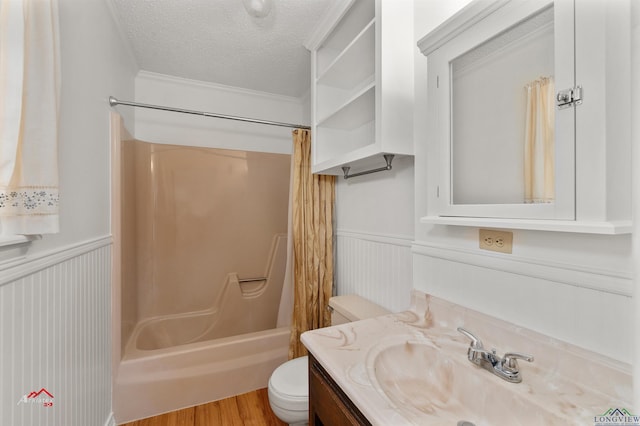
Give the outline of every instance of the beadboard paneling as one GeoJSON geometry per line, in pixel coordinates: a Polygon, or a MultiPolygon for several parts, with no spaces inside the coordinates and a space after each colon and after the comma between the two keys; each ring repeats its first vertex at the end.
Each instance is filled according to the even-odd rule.
{"type": "Polygon", "coordinates": [[[2,425],[31,426],[79,426],[104,425],[111,413],[110,321],[110,278],[111,246],[109,237],[57,251],[0,271],[1,276],[19,277],[0,286],[0,391],[0,417],[2,425]],[[54,397],[40,403],[19,402],[24,395],[44,389],[54,397]],[[52,403],[51,407],[45,407],[44,402],[52,403]]]}
{"type": "Polygon", "coordinates": [[[394,312],[405,310],[409,308],[411,291],[413,287],[412,276],[412,260],[411,247],[412,239],[408,237],[379,235],[338,230],[337,234],[336,263],[336,283],[338,295],[357,294],[382,306],[394,312]]]}

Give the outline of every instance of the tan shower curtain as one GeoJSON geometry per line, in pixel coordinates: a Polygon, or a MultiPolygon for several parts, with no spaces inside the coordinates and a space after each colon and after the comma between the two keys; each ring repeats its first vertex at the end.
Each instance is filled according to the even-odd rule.
{"type": "Polygon", "coordinates": [[[554,161],[555,141],[554,133],[555,123],[554,80],[550,77],[542,77],[530,83],[525,86],[527,97],[525,145],[524,154],[525,203],[549,203],[554,201],[555,195],[554,161]]]}
{"type": "Polygon", "coordinates": [[[309,131],[298,129],[293,131],[294,154],[293,187],[293,215],[294,300],[292,329],[289,351],[289,359],[305,355],[307,351],[300,341],[300,336],[303,332],[330,325],[330,315],[327,309],[328,301],[331,295],[333,280],[333,213],[335,177],[327,175],[312,175],[311,170],[311,140],[309,131]]]}

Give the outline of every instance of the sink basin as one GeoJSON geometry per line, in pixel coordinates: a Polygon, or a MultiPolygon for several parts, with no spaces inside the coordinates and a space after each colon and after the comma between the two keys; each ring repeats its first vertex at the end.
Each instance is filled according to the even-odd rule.
{"type": "Polygon", "coordinates": [[[406,418],[414,424],[437,425],[442,424],[453,425],[463,421],[471,422],[477,426],[502,424],[517,425],[543,424],[548,425],[563,425],[570,424],[567,418],[562,418],[529,401],[526,395],[527,388],[524,384],[500,383],[500,379],[468,362],[464,351],[455,360],[429,341],[404,340],[378,344],[368,354],[366,364],[367,373],[372,384],[383,397],[406,418]],[[525,386],[519,389],[513,387],[525,386]]]}

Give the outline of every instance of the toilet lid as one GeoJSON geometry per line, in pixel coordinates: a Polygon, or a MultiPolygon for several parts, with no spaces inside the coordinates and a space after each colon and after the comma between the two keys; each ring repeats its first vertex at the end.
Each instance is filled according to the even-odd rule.
{"type": "Polygon", "coordinates": [[[272,392],[278,399],[277,405],[282,406],[282,408],[297,410],[308,410],[308,357],[304,356],[286,362],[275,369],[269,381],[269,387],[272,392]]]}

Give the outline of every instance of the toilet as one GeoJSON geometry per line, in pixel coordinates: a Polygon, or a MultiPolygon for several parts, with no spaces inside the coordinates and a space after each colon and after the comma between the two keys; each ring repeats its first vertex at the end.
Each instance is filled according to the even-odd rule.
{"type": "MultiPolygon", "coordinates": [[[[291,425],[308,425],[309,392],[308,387],[308,357],[304,356],[286,362],[275,369],[270,378],[268,385],[268,396],[271,409],[280,420],[291,425]]],[[[331,320],[332,326],[388,314],[390,312],[374,303],[355,295],[333,296],[329,301],[329,305],[332,312],[331,320]]]]}

